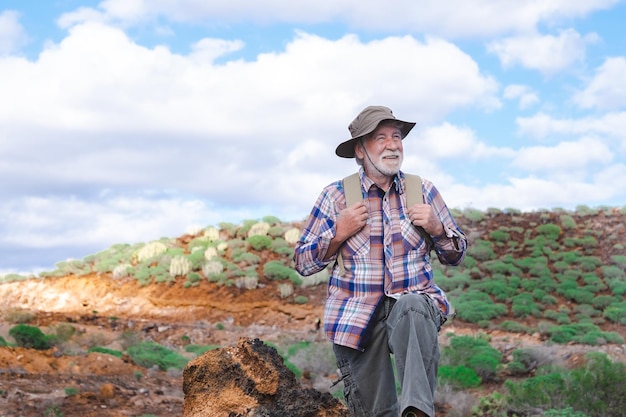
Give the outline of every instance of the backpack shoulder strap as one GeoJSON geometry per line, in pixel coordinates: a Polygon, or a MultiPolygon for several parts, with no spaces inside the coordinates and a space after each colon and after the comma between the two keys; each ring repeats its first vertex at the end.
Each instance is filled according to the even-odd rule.
{"type": "Polygon", "coordinates": [[[359,173],[358,172],[346,177],[342,180],[343,184],[344,192],[346,200],[346,207],[349,207],[356,202],[364,200],[363,199],[359,173]]]}
{"type": "Polygon", "coordinates": [[[417,175],[409,174],[405,174],[405,188],[406,192],[407,208],[415,204],[424,202],[422,188],[422,184],[421,177],[417,175]]]}
{"type": "MultiPolygon", "coordinates": [[[[411,206],[418,203],[424,203],[425,201],[423,195],[422,182],[420,176],[412,174],[405,174],[405,181],[406,199],[407,207],[411,206]]],[[[424,239],[427,241],[431,248],[434,246],[434,243],[431,236],[421,227],[415,226],[424,239]]]]}
{"type": "MultiPolygon", "coordinates": [[[[348,207],[355,203],[363,200],[363,197],[361,185],[359,171],[353,174],[346,177],[342,180],[346,202],[346,207],[348,207]]],[[[345,270],[342,256],[340,250],[337,257],[337,262],[341,276],[345,275],[345,270]]]]}

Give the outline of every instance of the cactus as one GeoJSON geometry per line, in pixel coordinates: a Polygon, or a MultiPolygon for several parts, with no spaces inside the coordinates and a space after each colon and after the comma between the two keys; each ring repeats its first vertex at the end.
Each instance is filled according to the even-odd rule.
{"type": "Polygon", "coordinates": [[[186,258],[182,256],[178,256],[171,259],[170,263],[169,272],[172,277],[181,276],[187,275],[190,271],[191,267],[191,262],[186,258]]]}
{"type": "Polygon", "coordinates": [[[295,244],[299,240],[301,232],[298,228],[292,228],[285,232],[284,237],[285,240],[290,244],[295,244]]]}
{"type": "Polygon", "coordinates": [[[224,268],[223,264],[221,262],[215,261],[209,261],[203,266],[202,270],[205,276],[208,277],[219,274],[219,273],[223,272],[224,268]]]}
{"type": "Polygon", "coordinates": [[[247,235],[248,237],[255,236],[266,236],[270,227],[269,223],[265,222],[260,222],[251,226],[249,230],[247,235]]]}
{"type": "Polygon", "coordinates": [[[218,257],[218,249],[214,247],[208,247],[204,253],[204,255],[205,259],[209,261],[214,258],[217,257],[218,257]]]}
{"type": "Polygon", "coordinates": [[[220,234],[218,229],[214,227],[207,227],[204,232],[204,236],[211,242],[213,242],[219,240],[219,234],[220,234]]]}
{"type": "Polygon", "coordinates": [[[112,275],[114,279],[118,279],[127,277],[132,268],[133,267],[129,264],[125,263],[126,264],[120,264],[116,266],[113,270],[112,275]]]}
{"type": "Polygon", "coordinates": [[[278,285],[278,288],[280,295],[281,298],[286,298],[292,295],[294,291],[293,285],[290,283],[282,283],[278,285]]]}
{"type": "Polygon", "coordinates": [[[145,260],[155,257],[164,253],[167,249],[166,245],[158,241],[153,242],[149,243],[142,247],[137,253],[137,260],[142,263],[145,260]]]}

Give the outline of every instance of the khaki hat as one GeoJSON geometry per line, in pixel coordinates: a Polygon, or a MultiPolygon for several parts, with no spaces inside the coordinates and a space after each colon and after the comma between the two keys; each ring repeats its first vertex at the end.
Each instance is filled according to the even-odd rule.
{"type": "Polygon", "coordinates": [[[372,132],[376,129],[380,122],[388,120],[393,120],[402,124],[401,130],[402,138],[406,137],[416,123],[412,122],[406,122],[395,118],[392,112],[389,108],[382,106],[369,106],[362,110],[359,114],[350,124],[348,128],[351,134],[351,138],[337,146],[336,151],[337,156],[345,158],[355,158],[354,149],[356,142],[364,136],[372,132]]]}

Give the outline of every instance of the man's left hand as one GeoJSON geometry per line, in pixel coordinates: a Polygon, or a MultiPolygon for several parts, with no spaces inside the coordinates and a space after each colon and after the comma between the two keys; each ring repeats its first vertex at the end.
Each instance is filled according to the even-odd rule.
{"type": "Polygon", "coordinates": [[[413,225],[422,227],[426,232],[432,236],[439,236],[444,232],[444,228],[433,207],[427,204],[416,204],[408,208],[407,214],[410,220],[413,225]]]}

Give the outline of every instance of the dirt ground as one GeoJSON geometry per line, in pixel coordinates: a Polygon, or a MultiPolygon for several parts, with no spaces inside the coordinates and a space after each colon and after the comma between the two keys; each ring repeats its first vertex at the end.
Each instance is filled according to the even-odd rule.
{"type": "Polygon", "coordinates": [[[124,337],[137,337],[175,348],[189,344],[231,346],[244,336],[270,341],[285,339],[302,340],[315,340],[321,336],[316,330],[316,323],[322,312],[323,286],[308,290],[309,304],[294,304],[279,298],[277,289],[266,287],[252,291],[206,283],[194,288],[185,288],[179,283],[141,287],[133,280],[116,281],[107,276],[93,275],[80,277],[50,278],[0,285],[0,294],[3,316],[0,326],[0,336],[10,341],[9,330],[19,316],[29,315],[28,324],[38,326],[47,334],[54,334],[59,325],[71,325],[76,333],[67,344],[45,351],[17,348],[0,348],[0,416],[140,416],[144,415],[165,416],[182,415],[182,371],[147,369],[135,365],[128,358],[96,353],[86,354],[87,347],[95,345],[123,351],[124,337]]]}
{"type": "MultiPolygon", "coordinates": [[[[108,276],[94,274],[80,277],[48,278],[0,285],[0,295],[3,317],[0,327],[0,335],[9,340],[8,331],[20,316],[29,315],[29,324],[38,326],[47,334],[59,333],[59,326],[74,327],[75,333],[68,342],[47,351],[17,348],[0,348],[0,417],[77,416],[168,416],[183,415],[182,370],[145,369],[134,364],[129,358],[97,353],[86,353],[88,347],[96,345],[122,351],[128,338],[135,337],[154,341],[166,346],[182,348],[186,344],[233,346],[243,337],[256,338],[274,343],[289,341],[325,341],[324,337],[318,329],[318,321],[323,315],[324,285],[297,290],[310,300],[304,305],[279,298],[277,289],[270,284],[253,291],[204,282],[197,287],[184,288],[180,282],[141,287],[133,280],[114,280],[108,276]]],[[[519,347],[543,343],[538,336],[522,336],[492,331],[492,342],[506,354],[519,347]]],[[[580,346],[554,347],[553,354],[568,362],[580,360],[586,348],[580,346]]],[[[445,345],[448,334],[470,334],[482,331],[472,326],[453,322],[442,329],[441,342],[445,345]]],[[[625,358],[621,346],[602,347],[615,357],[625,358]]],[[[335,376],[327,375],[327,388],[335,376]]]]}

